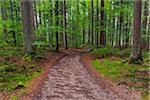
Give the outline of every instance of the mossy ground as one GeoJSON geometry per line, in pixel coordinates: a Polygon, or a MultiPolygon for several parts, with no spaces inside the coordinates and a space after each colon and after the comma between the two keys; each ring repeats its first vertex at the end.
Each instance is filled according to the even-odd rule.
{"type": "Polygon", "coordinates": [[[0,92],[9,91],[9,92],[14,91],[17,89],[25,88],[28,84],[29,81],[34,77],[40,74],[42,69],[41,68],[38,64],[34,63],[33,64],[33,60],[39,57],[43,57],[44,53],[47,52],[46,48],[43,50],[38,50],[36,51],[36,55],[33,59],[31,56],[25,55],[24,51],[23,53],[23,48],[12,47],[9,47],[5,48],[0,48],[0,92]]]}
{"type": "Polygon", "coordinates": [[[143,91],[143,96],[144,100],[148,100],[149,99],[145,99],[149,97],[149,78],[150,72],[149,74],[150,67],[149,63],[150,59],[149,57],[150,55],[149,51],[147,51],[143,50],[143,55],[144,61],[143,63],[139,65],[140,64],[129,64],[127,61],[127,55],[129,58],[129,49],[120,51],[115,49],[104,49],[103,48],[100,50],[96,51],[96,50],[93,52],[92,53],[95,59],[92,63],[93,67],[101,74],[105,77],[107,77],[111,79],[113,81],[119,85],[119,84],[123,84],[129,86],[130,88],[143,91]],[[100,55],[98,56],[94,56],[97,55],[96,52],[100,55]],[[110,56],[109,54],[110,54],[114,54],[110,56]],[[101,55],[106,55],[102,57],[101,55]],[[98,52],[99,51],[102,51],[102,53],[100,52],[98,52]],[[107,51],[109,50],[109,53],[107,51]],[[98,58],[101,57],[103,58],[98,58]]]}

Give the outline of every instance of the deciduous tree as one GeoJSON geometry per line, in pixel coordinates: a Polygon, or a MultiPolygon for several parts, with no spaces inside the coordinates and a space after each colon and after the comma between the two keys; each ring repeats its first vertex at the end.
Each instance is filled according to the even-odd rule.
{"type": "Polygon", "coordinates": [[[35,39],[34,32],[34,20],[33,7],[32,0],[22,0],[21,3],[21,8],[22,12],[21,10],[22,16],[23,29],[24,37],[24,44],[26,53],[30,54],[34,53],[34,48],[33,44],[35,39]]]}

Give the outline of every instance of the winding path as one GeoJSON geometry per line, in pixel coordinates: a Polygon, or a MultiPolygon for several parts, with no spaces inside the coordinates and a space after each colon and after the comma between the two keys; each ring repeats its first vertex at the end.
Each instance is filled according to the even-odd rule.
{"type": "Polygon", "coordinates": [[[108,89],[107,90],[102,88],[104,86],[100,86],[96,80],[88,71],[82,64],[80,61],[80,55],[76,54],[78,55],[68,55],[58,62],[49,72],[48,77],[43,84],[43,85],[40,92],[34,99],[37,100],[127,100],[125,99],[119,98],[117,94],[108,89]]]}

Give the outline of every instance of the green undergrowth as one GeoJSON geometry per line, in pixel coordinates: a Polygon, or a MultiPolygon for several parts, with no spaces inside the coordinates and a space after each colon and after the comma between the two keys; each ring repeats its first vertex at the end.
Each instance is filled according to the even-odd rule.
{"type": "MultiPolygon", "coordinates": [[[[148,60],[146,63],[145,59],[149,60],[148,59],[146,56],[147,56],[147,52],[144,52],[145,56],[143,56],[144,58],[144,63],[140,65],[130,64],[127,63],[129,62],[124,62],[124,60],[119,57],[108,57],[100,59],[93,60],[92,64],[95,69],[102,75],[105,77],[109,78],[115,83],[118,85],[122,85],[121,84],[129,86],[130,88],[143,91],[145,96],[143,97],[146,98],[147,98],[149,94],[149,73],[150,67],[148,63],[148,60]]],[[[146,100],[148,99],[143,99],[146,100]]]]}
{"type": "Polygon", "coordinates": [[[33,64],[29,65],[30,64],[24,65],[16,65],[10,62],[4,62],[0,63],[0,91],[13,91],[17,89],[24,88],[25,88],[28,83],[28,81],[32,79],[34,77],[38,75],[41,71],[40,67],[36,66],[38,65],[33,64]]]}
{"type": "Polygon", "coordinates": [[[13,47],[6,47],[4,48],[0,48],[0,57],[7,57],[18,56],[16,57],[20,56],[19,57],[23,56],[24,52],[23,54],[23,48],[13,47]]]}
{"type": "MultiPolygon", "coordinates": [[[[129,58],[131,53],[131,48],[128,48],[120,50],[119,48],[111,47],[107,46],[109,47],[102,47],[97,49],[93,49],[92,53],[91,51],[92,56],[96,59],[100,58],[104,58],[113,57],[111,56],[121,58],[123,59],[126,59],[126,63],[129,58]]],[[[150,61],[150,52],[147,50],[143,49],[142,52],[143,61],[142,64],[148,66],[150,61]]]]}
{"type": "Polygon", "coordinates": [[[130,65],[127,63],[122,63],[122,60],[118,58],[118,59],[113,60],[108,58],[104,58],[106,59],[100,59],[94,60],[92,64],[95,69],[102,75],[105,77],[109,78],[113,81],[119,85],[124,84],[122,85],[126,85],[132,88],[137,90],[141,90],[145,92],[147,94],[149,90],[149,73],[150,67],[148,66],[140,65],[142,66],[136,65],[130,65]]]}
{"type": "Polygon", "coordinates": [[[118,52],[119,52],[119,49],[110,47],[103,47],[101,48],[95,49],[91,52],[94,57],[97,58],[102,58],[114,55],[118,52]]]}
{"type": "Polygon", "coordinates": [[[25,88],[28,84],[29,81],[36,76],[40,74],[42,69],[36,64],[34,64],[32,63],[33,59],[39,59],[41,60],[46,55],[44,54],[50,50],[47,48],[37,49],[35,53],[34,57],[30,56],[31,55],[26,55],[23,50],[23,48],[13,47],[7,47],[5,48],[0,48],[0,92],[5,91],[11,92],[12,91],[16,91],[14,90],[25,88]]]}
{"type": "Polygon", "coordinates": [[[92,55],[95,59],[92,64],[93,64],[93,67],[101,74],[105,77],[107,77],[109,78],[117,84],[119,85],[122,84],[126,85],[134,89],[143,91],[143,100],[149,100],[146,98],[148,98],[150,93],[149,92],[149,80],[150,60],[150,53],[148,50],[144,50],[143,48],[142,53],[143,61],[142,63],[138,65],[139,64],[128,64],[128,60],[131,52],[131,48],[128,48],[120,50],[118,48],[110,47],[101,47],[103,48],[94,49],[91,53],[92,55]]]}
{"type": "MultiPolygon", "coordinates": [[[[130,65],[127,63],[123,63],[121,59],[117,58],[119,59],[116,58],[115,60],[113,59],[114,60],[107,58],[103,59],[98,59],[94,61],[93,60],[93,64],[94,68],[100,72],[101,72],[101,74],[107,77],[111,77],[112,79],[113,80],[117,82],[122,78],[123,78],[123,75],[125,75],[125,77],[131,77],[131,78],[135,76],[136,76],[135,71],[143,71],[148,70],[150,69],[149,66],[144,66],[134,65],[130,65]]],[[[145,76],[144,78],[146,78],[145,76]]]]}
{"type": "MultiPolygon", "coordinates": [[[[131,52],[131,48],[128,48],[120,50],[119,48],[111,47],[107,46],[109,47],[103,47],[96,49],[98,48],[92,49],[94,50],[90,53],[96,58],[101,58],[113,56],[120,57],[129,57],[131,52]]],[[[148,50],[144,50],[143,48],[142,52],[142,56],[143,54],[144,59],[149,58],[150,54],[150,52],[148,50]]]]}

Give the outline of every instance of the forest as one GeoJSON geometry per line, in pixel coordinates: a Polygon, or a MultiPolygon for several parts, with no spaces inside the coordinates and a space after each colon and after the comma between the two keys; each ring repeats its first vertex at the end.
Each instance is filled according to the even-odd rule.
{"type": "Polygon", "coordinates": [[[150,100],[150,51],[150,8],[150,0],[0,0],[0,100],[150,100]]]}

